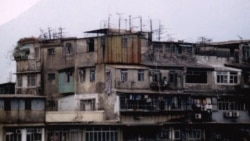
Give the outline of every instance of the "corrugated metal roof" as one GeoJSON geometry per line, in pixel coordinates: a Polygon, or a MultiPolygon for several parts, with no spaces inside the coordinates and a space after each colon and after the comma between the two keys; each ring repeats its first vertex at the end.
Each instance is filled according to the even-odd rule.
{"type": "Polygon", "coordinates": [[[241,72],[241,69],[234,68],[228,67],[215,67],[215,70],[220,71],[236,71],[241,72]]]}
{"type": "Polygon", "coordinates": [[[148,67],[136,65],[107,65],[114,68],[128,69],[148,69],[148,67]]]}
{"type": "Polygon", "coordinates": [[[40,73],[42,71],[26,71],[22,72],[17,72],[13,74],[22,74],[35,73],[40,73]]]}
{"type": "Polygon", "coordinates": [[[246,43],[250,42],[250,40],[230,40],[230,41],[216,42],[209,43],[212,45],[222,45],[235,44],[246,43]]]}

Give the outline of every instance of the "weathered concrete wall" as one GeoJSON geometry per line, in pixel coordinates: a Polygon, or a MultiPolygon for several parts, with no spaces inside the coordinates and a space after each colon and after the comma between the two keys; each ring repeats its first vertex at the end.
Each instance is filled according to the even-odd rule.
{"type": "Polygon", "coordinates": [[[156,115],[150,114],[146,115],[146,114],[139,115],[135,113],[135,114],[131,115],[133,114],[128,115],[124,114],[121,115],[121,122],[124,124],[154,124],[165,123],[171,120],[178,120],[182,119],[186,117],[186,115],[185,113],[179,114],[172,114],[174,113],[167,115],[160,114],[156,115]]]}
{"type": "Polygon", "coordinates": [[[61,40],[56,40],[50,43],[45,43],[41,44],[41,53],[43,77],[42,83],[43,85],[43,91],[44,95],[55,98],[61,97],[59,94],[59,70],[60,70],[73,67],[76,65],[74,65],[75,61],[74,62],[76,51],[76,43],[75,38],[71,38],[73,39],[61,40]],[[70,43],[72,48],[70,49],[72,49],[70,54],[66,54],[66,44],[67,44],[70,43]],[[48,74],[55,74],[55,80],[49,80],[48,78],[48,74]],[[49,54],[48,50],[50,49],[54,49],[54,54],[49,54]]]}
{"type": "Polygon", "coordinates": [[[66,111],[68,112],[62,111],[58,111],[52,112],[51,110],[50,112],[46,112],[46,122],[103,122],[104,120],[104,111],[66,111]]]}
{"type": "Polygon", "coordinates": [[[84,100],[93,99],[95,100],[95,105],[96,109],[101,109],[100,106],[101,106],[99,102],[99,98],[97,93],[86,93],[82,94],[77,94],[61,98],[58,101],[58,110],[61,111],[79,111],[80,109],[80,100],[84,100]]]}
{"type": "Polygon", "coordinates": [[[17,72],[34,71],[40,71],[41,67],[40,61],[36,60],[19,60],[21,61],[17,61],[16,66],[17,71],[16,69],[17,72]]]}
{"type": "Polygon", "coordinates": [[[225,112],[232,111],[230,112],[235,112],[232,110],[220,110],[216,112],[213,112],[212,114],[212,118],[214,122],[221,123],[246,123],[250,122],[250,120],[249,113],[246,111],[238,111],[239,113],[239,117],[225,117],[225,112]]]}
{"type": "Polygon", "coordinates": [[[94,66],[87,66],[79,68],[78,67],[78,72],[76,78],[77,76],[77,92],[75,93],[103,93],[105,88],[104,78],[105,76],[104,69],[104,65],[96,65],[94,66]],[[81,81],[80,76],[79,69],[84,69],[85,71],[85,81],[81,81]],[[90,72],[91,70],[95,70],[95,79],[94,81],[90,81],[90,72]]]}
{"type": "Polygon", "coordinates": [[[97,62],[97,58],[101,56],[96,55],[98,54],[97,53],[99,49],[99,47],[97,45],[97,39],[94,39],[94,51],[89,52],[87,49],[87,40],[89,39],[83,38],[85,39],[81,39],[77,40],[76,46],[77,44],[76,51],[76,62],[75,60],[76,66],[86,66],[95,65],[97,62]]]}
{"type": "Polygon", "coordinates": [[[0,123],[16,124],[23,123],[43,123],[45,120],[45,100],[39,99],[33,99],[29,102],[31,102],[30,108],[32,109],[26,109],[25,104],[25,100],[27,99],[9,99],[10,101],[10,108],[9,110],[5,110],[4,107],[4,102],[2,101],[7,101],[3,99],[1,100],[0,101],[0,114],[2,115],[0,118],[0,123]]]}
{"type": "MultiPolygon", "coordinates": [[[[126,65],[110,65],[106,67],[106,71],[110,71],[111,78],[112,88],[123,89],[149,89],[149,71],[147,67],[140,66],[126,65]],[[127,69],[127,81],[122,81],[121,78],[121,70],[123,69],[127,69]],[[144,80],[142,81],[138,81],[138,72],[139,70],[143,70],[144,72],[144,80]]],[[[107,81],[106,83],[108,83],[107,81]]]]}

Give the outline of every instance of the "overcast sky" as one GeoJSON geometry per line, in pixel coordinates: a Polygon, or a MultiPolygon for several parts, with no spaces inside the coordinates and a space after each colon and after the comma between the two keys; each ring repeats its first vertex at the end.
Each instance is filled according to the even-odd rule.
{"type": "MultiPolygon", "coordinates": [[[[12,51],[15,46],[18,39],[25,37],[29,37],[33,36],[38,37],[40,33],[40,29],[46,30],[49,26],[55,33],[59,27],[64,27],[64,36],[73,36],[82,37],[84,31],[102,27],[107,24],[108,17],[110,17],[110,23],[111,27],[117,28],[119,15],[123,19],[121,23],[122,28],[128,28],[128,22],[125,21],[130,15],[135,18],[132,21],[134,29],[139,29],[139,19],[134,17],[142,17],[143,21],[143,30],[149,30],[150,18],[153,22],[153,28],[156,30],[161,23],[162,27],[162,31],[161,38],[163,41],[168,39],[181,40],[192,42],[196,42],[198,38],[202,36],[210,38],[214,41],[222,41],[239,39],[238,36],[240,36],[244,39],[250,39],[250,32],[249,28],[250,22],[250,0],[163,0],[1,0],[0,11],[0,40],[2,45],[0,55],[1,62],[0,63],[3,69],[3,75],[0,76],[0,82],[5,82],[9,81],[9,74],[15,72],[15,64],[11,57],[12,51]]],[[[15,80],[13,75],[12,80],[13,82],[15,80]]]]}

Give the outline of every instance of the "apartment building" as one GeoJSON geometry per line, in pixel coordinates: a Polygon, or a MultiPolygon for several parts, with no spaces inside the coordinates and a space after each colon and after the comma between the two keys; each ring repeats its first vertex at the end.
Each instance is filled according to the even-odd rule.
{"type": "Polygon", "coordinates": [[[249,47],[248,41],[236,41],[212,43],[208,44],[189,43],[182,41],[175,42],[171,41],[167,42],[152,41],[152,32],[136,32],[106,28],[85,32],[93,35],[82,38],[73,37],[69,38],[42,39],[26,38],[19,40],[14,55],[17,65],[17,73],[16,95],[26,93],[46,97],[46,129],[44,137],[45,140],[89,141],[93,140],[98,141],[122,141],[181,140],[222,140],[249,139],[249,124],[250,120],[249,99],[249,47]]]}
{"type": "Polygon", "coordinates": [[[1,115],[0,120],[0,141],[45,141],[44,136],[45,138],[45,97],[40,96],[28,95],[21,94],[17,95],[9,94],[2,94],[4,95],[0,95],[0,111],[1,115]]]}

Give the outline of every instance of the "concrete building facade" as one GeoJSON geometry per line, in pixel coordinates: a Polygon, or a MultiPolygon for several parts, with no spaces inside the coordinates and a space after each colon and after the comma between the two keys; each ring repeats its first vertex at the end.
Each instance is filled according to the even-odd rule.
{"type": "Polygon", "coordinates": [[[162,141],[193,140],[197,141],[208,140],[224,140],[249,139],[249,125],[250,121],[249,98],[249,52],[250,46],[248,41],[232,41],[215,43],[189,43],[181,41],[175,42],[168,42],[152,41],[152,32],[135,32],[105,28],[86,32],[96,35],[91,37],[79,38],[37,39],[33,38],[20,39],[14,55],[17,64],[17,73],[16,95],[26,93],[46,97],[46,119],[45,123],[46,129],[44,136],[44,140],[77,141],[118,141],[150,141],[157,140],[162,141]]]}

